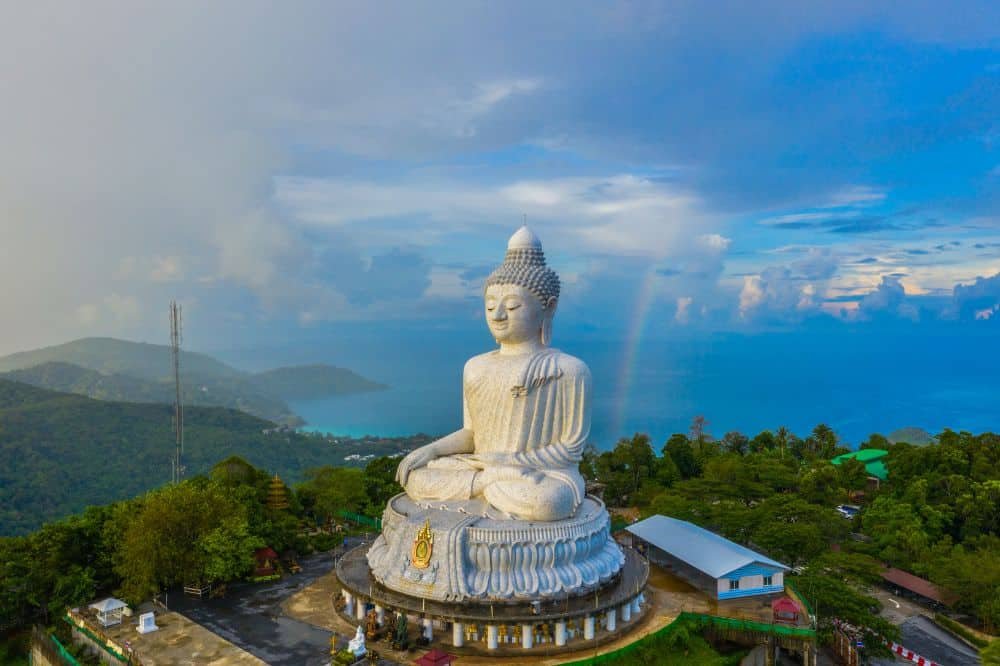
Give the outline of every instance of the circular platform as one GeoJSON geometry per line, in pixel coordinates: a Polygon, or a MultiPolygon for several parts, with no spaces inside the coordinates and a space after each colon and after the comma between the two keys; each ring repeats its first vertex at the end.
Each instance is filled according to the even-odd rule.
{"type": "Polygon", "coordinates": [[[387,612],[408,614],[412,626],[418,626],[425,636],[433,633],[436,629],[450,630],[453,646],[475,651],[482,650],[497,654],[494,650],[515,649],[536,649],[547,642],[548,649],[582,649],[584,641],[600,643],[614,639],[635,625],[644,610],[644,591],[649,577],[649,566],[645,559],[632,549],[623,549],[624,564],[613,578],[587,595],[533,601],[480,601],[446,602],[408,595],[386,587],[372,577],[367,558],[369,545],[352,549],[337,562],[336,571],[342,590],[341,613],[362,626],[368,613],[374,610],[381,625],[387,612]]]}

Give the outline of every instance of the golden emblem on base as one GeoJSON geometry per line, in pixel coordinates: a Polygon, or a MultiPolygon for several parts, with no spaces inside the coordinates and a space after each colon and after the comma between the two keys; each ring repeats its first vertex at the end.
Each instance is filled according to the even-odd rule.
{"type": "Polygon", "coordinates": [[[433,550],[433,534],[430,527],[428,518],[423,527],[419,529],[414,539],[411,551],[411,563],[414,568],[421,569],[426,569],[429,565],[433,550]]]}

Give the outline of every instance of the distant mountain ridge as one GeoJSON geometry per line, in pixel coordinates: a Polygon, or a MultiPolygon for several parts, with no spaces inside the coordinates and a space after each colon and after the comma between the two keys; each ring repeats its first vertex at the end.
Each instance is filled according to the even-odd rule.
{"type": "MultiPolygon", "coordinates": [[[[39,387],[82,395],[97,399],[144,403],[173,401],[172,360],[169,347],[107,338],[86,338],[60,345],[0,357],[0,376],[39,387]]],[[[272,421],[289,425],[300,425],[304,423],[289,407],[285,400],[302,400],[386,389],[385,385],[374,382],[347,369],[326,365],[314,365],[280,368],[256,374],[243,372],[205,354],[181,350],[181,369],[183,396],[186,405],[229,407],[272,421]]]]}
{"type": "Polygon", "coordinates": [[[387,386],[367,379],[348,369],[320,364],[284,367],[253,374],[252,379],[255,385],[275,395],[279,395],[288,400],[305,400],[326,396],[370,391],[385,390],[387,386]]]}

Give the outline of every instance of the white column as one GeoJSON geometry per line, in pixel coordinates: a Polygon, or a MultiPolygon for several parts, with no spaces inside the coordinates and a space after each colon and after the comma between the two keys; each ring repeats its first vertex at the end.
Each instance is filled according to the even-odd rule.
{"type": "Polygon", "coordinates": [[[345,603],[345,613],[349,616],[353,614],[354,610],[354,600],[353,596],[350,592],[346,590],[342,590],[345,603]]]}
{"type": "Polygon", "coordinates": [[[497,625],[489,624],[491,625],[487,625],[487,648],[490,650],[495,650],[498,646],[498,629],[497,625]]]}
{"type": "Polygon", "coordinates": [[[376,604],[375,606],[376,616],[376,620],[379,626],[382,626],[384,623],[384,608],[380,605],[376,604]]]}
{"type": "Polygon", "coordinates": [[[464,644],[464,625],[459,622],[453,622],[453,645],[456,647],[462,647],[464,644]]]}
{"type": "Polygon", "coordinates": [[[359,620],[365,620],[365,602],[363,598],[358,597],[356,600],[355,617],[359,620]]]}
{"type": "Polygon", "coordinates": [[[617,620],[616,608],[612,608],[607,611],[606,627],[607,631],[611,632],[616,630],[616,618],[617,620]]]}
{"type": "Polygon", "coordinates": [[[567,639],[567,628],[565,620],[556,621],[555,628],[554,639],[556,646],[562,646],[566,645],[567,639]]]}
{"type": "Polygon", "coordinates": [[[431,618],[423,618],[423,636],[429,640],[433,640],[433,624],[431,618]]]}
{"type": "Polygon", "coordinates": [[[622,621],[626,622],[630,621],[631,617],[631,604],[626,602],[621,608],[622,621]]]}
{"type": "Polygon", "coordinates": [[[593,640],[595,633],[595,617],[589,614],[584,620],[584,638],[587,640],[593,640]]]}
{"type": "Polygon", "coordinates": [[[632,612],[637,615],[641,609],[640,599],[638,595],[637,597],[632,600],[632,612]]]}
{"type": "Polygon", "coordinates": [[[533,625],[529,623],[522,623],[522,648],[528,649],[533,647],[533,625]]]}

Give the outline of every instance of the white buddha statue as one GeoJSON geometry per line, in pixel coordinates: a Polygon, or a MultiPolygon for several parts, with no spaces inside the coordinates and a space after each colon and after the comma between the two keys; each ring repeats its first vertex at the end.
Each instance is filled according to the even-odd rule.
{"type": "Polygon", "coordinates": [[[481,498],[506,517],[531,521],[557,521],[571,516],[584,498],[584,482],[577,467],[590,429],[591,374],[583,362],[548,346],[560,289],[558,276],[547,267],[539,239],[525,226],[511,237],[504,262],[486,279],[484,296],[486,321],[500,348],[468,360],[463,373],[463,428],[408,454],[398,465],[397,478],[409,497],[421,504],[481,498]]]}

